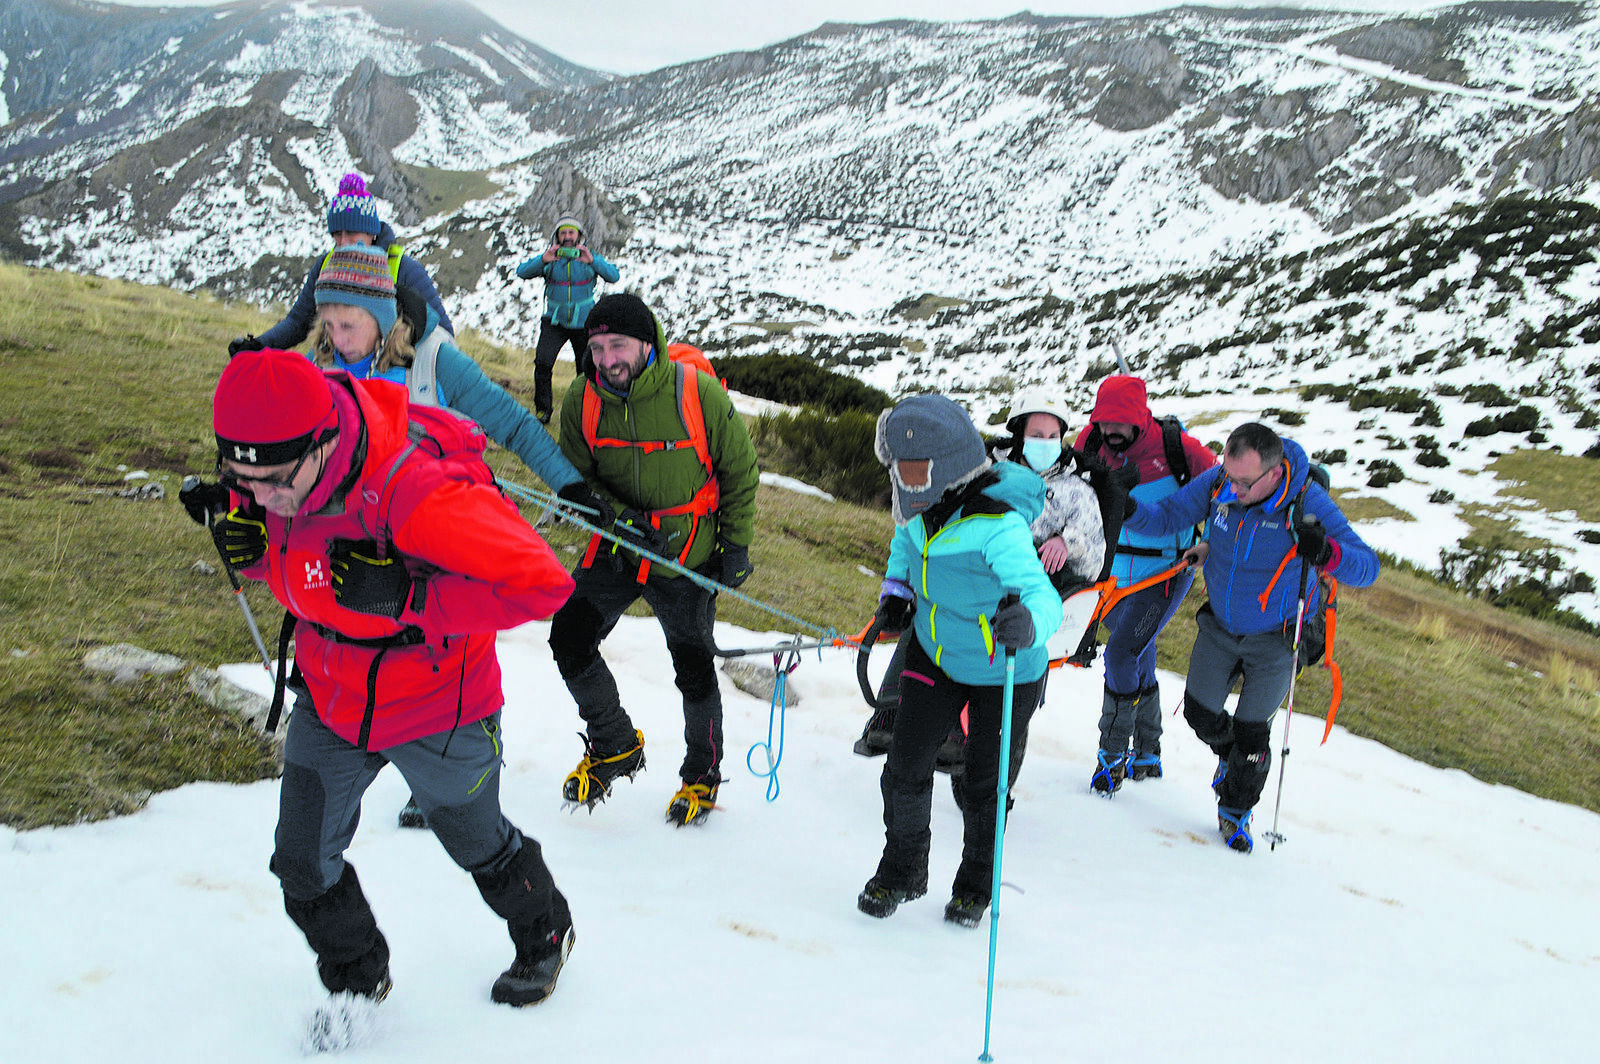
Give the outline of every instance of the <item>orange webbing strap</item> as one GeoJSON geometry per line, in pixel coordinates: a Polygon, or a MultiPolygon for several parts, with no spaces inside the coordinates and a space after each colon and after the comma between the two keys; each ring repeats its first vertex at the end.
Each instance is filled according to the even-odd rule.
{"type": "MultiPolygon", "coordinates": [[[[712,463],[704,417],[699,393],[698,372],[693,366],[673,361],[679,417],[687,437],[683,440],[639,441],[599,436],[597,427],[604,404],[592,380],[583,389],[582,429],[585,442],[591,454],[599,447],[633,447],[647,454],[659,451],[692,448],[706,473],[707,480],[686,504],[649,511],[651,524],[659,530],[663,516],[691,515],[691,526],[683,549],[675,560],[681,565],[685,564],[697,532],[700,519],[714,512],[720,503],[720,490],[712,463]]],[[[584,569],[591,566],[598,552],[602,536],[593,535],[581,564],[584,569]]],[[[636,581],[641,584],[647,581],[651,565],[649,558],[642,558],[636,581]]]]}
{"type": "MultiPolygon", "coordinates": [[[[1114,576],[1090,586],[1087,590],[1096,590],[1099,596],[1095,610],[1091,614],[1085,633],[1085,643],[1092,642],[1099,627],[1110,610],[1126,598],[1141,591],[1174,578],[1193,565],[1186,557],[1181,557],[1176,565],[1123,588],[1117,588],[1117,581],[1114,576]]],[[[1083,657],[1084,648],[1080,646],[1072,655],[1048,661],[1048,669],[1055,669],[1065,664],[1072,664],[1076,667],[1086,667],[1092,657],[1083,657]]]]}
{"type": "Polygon", "coordinates": [[[1290,561],[1298,556],[1298,544],[1292,544],[1289,550],[1285,555],[1271,578],[1258,598],[1261,610],[1265,612],[1272,591],[1290,561]]]}
{"type": "Polygon", "coordinates": [[[1328,589],[1325,607],[1326,625],[1326,642],[1324,654],[1324,667],[1329,670],[1332,693],[1330,706],[1325,719],[1325,727],[1321,742],[1325,744],[1331,732],[1336,713],[1342,700],[1342,673],[1333,656],[1335,641],[1337,616],[1336,605],[1338,590],[1337,580],[1330,574],[1324,574],[1323,579],[1328,589]]]}

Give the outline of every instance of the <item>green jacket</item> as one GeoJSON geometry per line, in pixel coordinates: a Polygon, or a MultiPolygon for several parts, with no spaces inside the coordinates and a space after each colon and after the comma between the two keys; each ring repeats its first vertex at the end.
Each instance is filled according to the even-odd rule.
{"type": "MultiPolygon", "coordinates": [[[[689,438],[679,414],[676,386],[678,366],[666,357],[667,343],[658,322],[654,359],[634,382],[628,397],[619,397],[596,383],[594,367],[574,381],[562,404],[559,438],[561,449],[585,480],[618,509],[662,510],[689,503],[707,479],[693,448],[646,452],[641,448],[617,446],[589,449],[582,424],[585,389],[593,387],[603,402],[596,437],[638,441],[679,441],[689,438]]],[[[699,522],[685,565],[696,569],[713,556],[719,538],[747,547],[753,539],[753,524],[759,476],[756,455],[746,428],[718,380],[702,373],[696,376],[713,469],[718,480],[720,496],[717,512],[699,522]]],[[[661,528],[668,538],[668,555],[677,558],[695,521],[691,514],[662,516],[661,528]]],[[[670,579],[680,574],[657,566],[650,573],[670,579]]],[[[632,552],[622,551],[636,566],[638,559],[632,552]]]]}

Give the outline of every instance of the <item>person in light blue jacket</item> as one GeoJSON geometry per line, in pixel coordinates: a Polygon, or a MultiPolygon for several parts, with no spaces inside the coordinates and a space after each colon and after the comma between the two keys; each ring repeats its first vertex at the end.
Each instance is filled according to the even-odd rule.
{"type": "Polygon", "coordinates": [[[536,348],[535,383],[535,410],[540,423],[548,423],[553,413],[552,373],[563,344],[572,344],[578,374],[584,374],[587,345],[586,320],[595,299],[596,279],[614,283],[620,279],[619,269],[584,245],[582,228],[577,218],[568,215],[557,221],[550,246],[540,256],[520,263],[515,274],[526,281],[541,276],[545,283],[545,307],[536,348]]]}
{"type": "Polygon", "coordinates": [[[1212,782],[1218,805],[1219,829],[1230,848],[1248,854],[1253,846],[1249,820],[1270,773],[1270,725],[1299,665],[1294,646],[1299,608],[1310,619],[1321,607],[1320,573],[1335,574],[1339,582],[1356,588],[1372,585],[1380,571],[1377,554],[1359,537],[1325,489],[1310,476],[1310,463],[1302,447],[1253,421],[1239,426],[1228,436],[1221,465],[1207,470],[1179,491],[1154,502],[1137,501],[1124,526],[1136,533],[1166,535],[1203,522],[1203,572],[1209,600],[1199,610],[1184,699],[1185,720],[1220,759],[1212,782]],[[1224,706],[1235,679],[1242,682],[1238,702],[1231,716],[1224,706]]]}
{"type": "Polygon", "coordinates": [[[901,705],[881,781],[886,841],[878,868],[857,898],[860,911],[881,919],[927,891],[932,789],[937,751],[967,705],[969,729],[965,766],[963,851],[944,918],[952,923],[975,927],[990,902],[1007,653],[1015,652],[1012,745],[1020,753],[1047,665],[1046,639],[1061,625],[1061,601],[1035,551],[1030,525],[1044,510],[1044,484],[1037,475],[1011,463],[992,464],[966,410],[945,396],[916,396],[883,413],[877,425],[877,453],[891,473],[895,525],[878,614],[887,633],[912,630],[902,682],[901,705]]]}
{"type": "MultiPolygon", "coordinates": [[[[485,375],[479,365],[456,346],[421,293],[393,284],[382,250],[362,245],[350,245],[337,249],[322,268],[313,294],[319,313],[308,356],[317,363],[343,369],[358,379],[384,379],[406,385],[412,404],[444,406],[478,423],[490,439],[512,451],[562,499],[589,510],[579,514],[599,527],[608,527],[615,519],[614,509],[590,488],[561,451],[559,445],[520,403],[485,375]]],[[[426,827],[426,818],[413,799],[398,814],[401,827],[426,827]]]]}

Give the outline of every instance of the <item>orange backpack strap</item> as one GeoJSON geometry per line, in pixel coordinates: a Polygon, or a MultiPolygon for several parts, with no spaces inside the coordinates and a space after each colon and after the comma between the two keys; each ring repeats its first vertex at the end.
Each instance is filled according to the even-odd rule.
{"type": "MultiPolygon", "coordinates": [[[[599,436],[599,421],[603,402],[592,381],[586,384],[583,397],[582,426],[585,443],[591,454],[601,447],[632,447],[647,453],[666,450],[692,449],[706,473],[706,481],[689,501],[681,505],[648,511],[652,525],[659,529],[662,517],[685,515],[691,516],[691,527],[677,561],[683,565],[693,544],[700,520],[716,510],[720,501],[720,490],[713,466],[699,390],[699,372],[693,365],[674,359],[676,402],[686,438],[682,440],[630,440],[599,436]]],[[[601,537],[594,535],[581,563],[582,568],[590,567],[599,550],[601,537]]],[[[651,562],[646,558],[641,560],[637,581],[643,584],[648,578],[651,562]]]]}

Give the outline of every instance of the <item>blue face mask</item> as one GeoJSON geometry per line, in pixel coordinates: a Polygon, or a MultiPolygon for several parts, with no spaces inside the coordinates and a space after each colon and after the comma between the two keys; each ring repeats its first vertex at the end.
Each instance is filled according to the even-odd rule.
{"type": "Polygon", "coordinates": [[[1025,461],[1034,471],[1043,472],[1060,460],[1062,453],[1062,442],[1058,439],[1036,438],[1024,438],[1022,446],[1022,454],[1025,461]]]}

